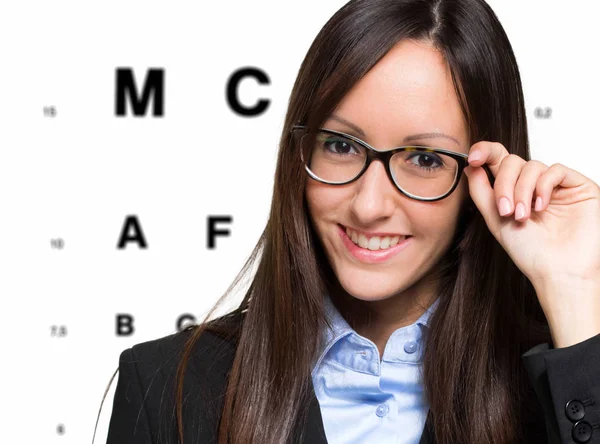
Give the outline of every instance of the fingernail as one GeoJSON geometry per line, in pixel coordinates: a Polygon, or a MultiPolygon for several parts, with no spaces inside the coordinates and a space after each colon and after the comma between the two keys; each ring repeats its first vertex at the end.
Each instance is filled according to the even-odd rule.
{"type": "Polygon", "coordinates": [[[481,159],[481,155],[479,152],[475,151],[475,152],[470,153],[468,157],[468,162],[470,163],[481,159]]]}
{"type": "Polygon", "coordinates": [[[511,206],[510,202],[506,197],[502,197],[499,202],[499,209],[500,215],[504,216],[510,213],[511,211],[511,206]]]}
{"type": "Polygon", "coordinates": [[[525,208],[523,203],[521,202],[520,201],[517,205],[516,210],[516,214],[515,212],[516,219],[522,219],[525,215],[525,208]]]}
{"type": "Polygon", "coordinates": [[[542,201],[541,197],[538,196],[536,200],[535,207],[535,211],[540,211],[542,208],[542,201]]]}

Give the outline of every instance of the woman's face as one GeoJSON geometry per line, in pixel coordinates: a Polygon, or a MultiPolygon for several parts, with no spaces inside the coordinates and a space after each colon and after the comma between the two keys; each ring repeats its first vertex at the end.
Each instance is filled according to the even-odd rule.
{"type": "MultiPolygon", "coordinates": [[[[434,282],[427,278],[450,245],[456,226],[461,205],[468,194],[466,177],[462,177],[458,186],[451,195],[439,201],[429,202],[413,200],[401,194],[387,176],[384,165],[375,160],[359,179],[349,184],[335,186],[318,182],[308,177],[305,191],[311,219],[325,250],[331,266],[341,285],[350,295],[365,301],[381,300],[401,293],[408,289],[433,296],[434,282]],[[365,238],[370,239],[370,233],[388,233],[392,235],[410,235],[402,250],[385,260],[374,261],[357,258],[349,248],[361,248],[347,244],[342,233],[342,226],[367,234],[365,238]]],[[[322,127],[354,135],[380,150],[405,145],[423,145],[442,148],[467,154],[469,150],[468,132],[453,86],[450,74],[440,53],[429,46],[406,40],[399,43],[369,71],[344,98],[322,127]],[[403,142],[406,137],[421,133],[442,133],[456,139],[459,143],[440,137],[425,137],[403,142]]]]}

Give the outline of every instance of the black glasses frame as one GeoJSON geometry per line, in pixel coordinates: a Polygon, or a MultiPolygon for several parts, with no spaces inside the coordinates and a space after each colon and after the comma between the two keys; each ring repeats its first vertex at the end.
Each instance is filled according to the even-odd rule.
{"type": "MultiPolygon", "coordinates": [[[[456,188],[463,171],[468,164],[468,154],[460,153],[441,148],[415,145],[397,147],[384,151],[373,147],[364,141],[356,137],[349,134],[324,128],[321,128],[317,131],[345,137],[352,140],[367,149],[367,158],[361,171],[351,180],[344,182],[332,182],[324,180],[315,175],[309,168],[305,160],[301,149],[301,157],[305,168],[310,177],[320,182],[333,185],[343,185],[354,182],[360,178],[368,168],[373,160],[379,160],[384,164],[388,176],[390,180],[402,194],[412,199],[420,201],[439,201],[449,196],[456,188]],[[441,196],[430,198],[422,198],[407,192],[400,187],[396,182],[391,171],[390,164],[391,157],[395,154],[404,151],[416,151],[437,153],[441,153],[449,156],[455,159],[459,165],[451,189],[441,196]]],[[[308,134],[308,128],[303,125],[294,125],[291,130],[292,135],[296,136],[302,131],[303,133],[301,138],[308,134]]],[[[486,163],[483,167],[487,174],[489,180],[492,187],[494,186],[494,177],[486,163]]]]}

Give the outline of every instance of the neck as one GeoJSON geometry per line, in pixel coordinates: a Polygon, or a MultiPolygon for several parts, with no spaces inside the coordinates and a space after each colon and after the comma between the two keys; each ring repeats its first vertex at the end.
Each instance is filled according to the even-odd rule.
{"type": "Polygon", "coordinates": [[[353,329],[360,335],[370,340],[377,345],[381,358],[389,337],[398,329],[413,324],[433,303],[437,296],[434,286],[425,287],[423,282],[394,295],[378,300],[362,300],[351,295],[342,289],[336,281],[336,286],[328,291],[339,312],[353,329]]]}

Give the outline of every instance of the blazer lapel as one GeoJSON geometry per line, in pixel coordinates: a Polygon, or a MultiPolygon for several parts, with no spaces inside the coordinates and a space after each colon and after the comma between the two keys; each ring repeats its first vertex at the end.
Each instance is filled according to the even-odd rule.
{"type": "MultiPolygon", "coordinates": [[[[312,381],[307,422],[305,427],[303,444],[328,444],[325,433],[319,404],[313,389],[312,388],[312,381]]],[[[431,411],[429,410],[423,432],[419,444],[435,444],[431,411]]],[[[296,436],[293,442],[295,443],[299,442],[296,436]]]]}

